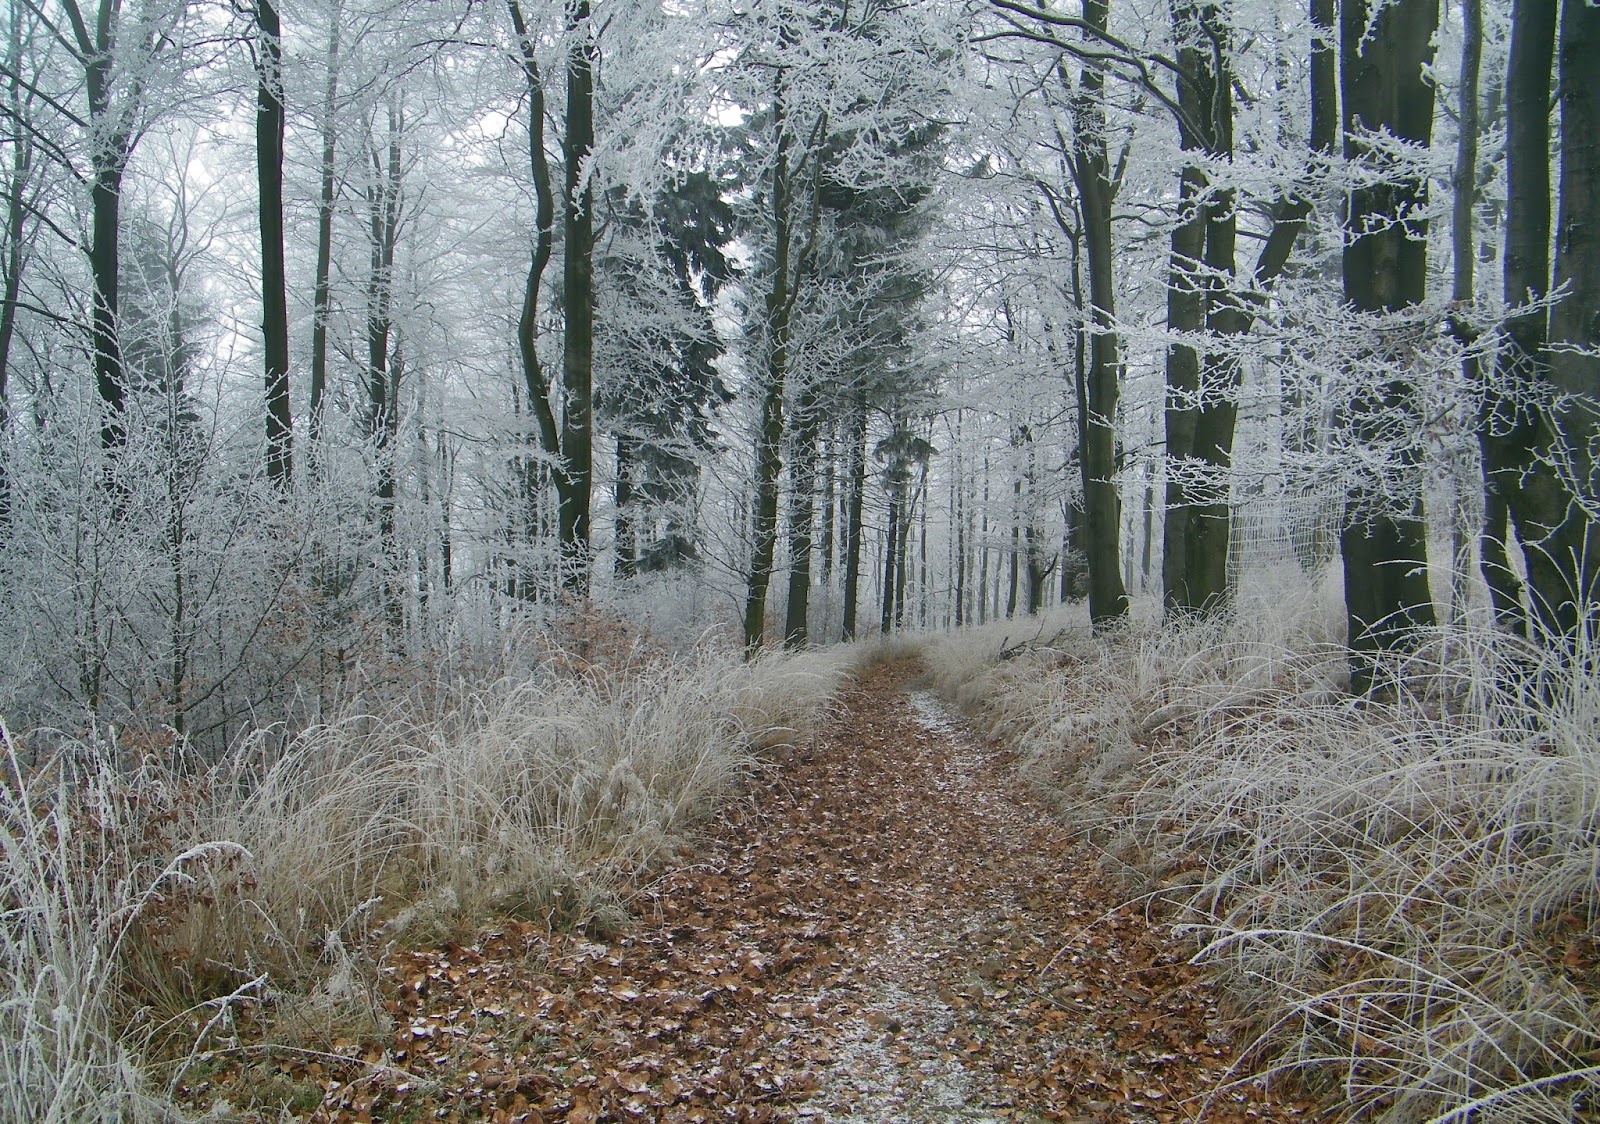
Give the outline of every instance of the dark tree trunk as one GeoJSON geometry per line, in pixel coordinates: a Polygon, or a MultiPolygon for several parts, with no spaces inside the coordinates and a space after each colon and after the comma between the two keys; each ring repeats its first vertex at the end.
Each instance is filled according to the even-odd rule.
{"type": "Polygon", "coordinates": [[[289,344],[283,216],[283,160],[285,112],[283,96],[280,16],[270,0],[257,0],[256,17],[258,25],[256,143],[263,310],[264,387],[266,411],[266,473],[269,481],[282,491],[292,483],[292,427],[289,396],[289,344]]]}
{"type": "MultiPolygon", "coordinates": [[[[1224,607],[1230,600],[1229,565],[1232,525],[1229,485],[1240,373],[1240,359],[1231,342],[1249,331],[1250,317],[1235,283],[1237,224],[1234,189],[1214,187],[1205,205],[1205,327],[1213,348],[1204,355],[1192,454],[1205,473],[1201,494],[1190,498],[1196,505],[1187,529],[1186,576],[1183,587],[1193,610],[1208,612],[1224,607]]],[[[1207,148],[1215,161],[1232,162],[1234,146],[1233,76],[1231,69],[1231,33],[1220,10],[1208,2],[1199,8],[1200,30],[1212,53],[1205,86],[1207,148]]]]}
{"type": "Polygon", "coordinates": [[[838,436],[836,426],[831,426],[820,459],[822,476],[820,506],[821,522],[818,546],[821,582],[825,587],[831,583],[836,560],[837,542],[837,519],[836,514],[837,484],[837,452],[838,436]]]}
{"type": "Polygon", "coordinates": [[[328,333],[331,308],[332,234],[336,189],[335,162],[337,130],[335,112],[338,93],[341,11],[337,4],[330,25],[327,74],[321,126],[321,140],[316,264],[313,288],[313,310],[308,417],[312,472],[320,472],[320,449],[328,371],[328,333]]]}
{"type": "MultiPolygon", "coordinates": [[[[1525,545],[1525,557],[1533,592],[1559,588],[1560,576],[1538,545],[1561,518],[1565,499],[1555,474],[1533,454],[1546,431],[1532,397],[1548,380],[1544,367],[1548,312],[1540,307],[1509,317],[1494,379],[1486,386],[1478,436],[1484,467],[1486,525],[1483,540],[1483,572],[1501,624],[1525,636],[1528,628],[1520,584],[1510,561],[1506,515],[1512,516],[1525,545]]],[[[1514,0],[1507,82],[1507,217],[1504,268],[1504,297],[1513,306],[1541,300],[1549,290],[1551,211],[1549,99],[1556,39],[1558,0],[1514,0]]],[[[1548,603],[1534,592],[1534,609],[1546,629],[1557,624],[1545,611],[1548,603]]]]}
{"type": "Polygon", "coordinates": [[[1600,597],[1600,538],[1594,517],[1600,482],[1593,450],[1597,427],[1595,411],[1600,404],[1600,84],[1594,68],[1600,56],[1600,8],[1584,0],[1562,0],[1557,82],[1561,108],[1560,179],[1553,284],[1563,295],[1550,311],[1549,376],[1560,406],[1552,421],[1556,439],[1549,458],[1560,466],[1565,504],[1543,550],[1560,579],[1559,584],[1534,587],[1550,632],[1580,646],[1593,638],[1593,610],[1600,597]]]}
{"type": "MultiPolygon", "coordinates": [[[[1350,161],[1371,163],[1385,160],[1367,136],[1383,131],[1424,148],[1431,142],[1433,95],[1425,73],[1438,20],[1437,0],[1394,0],[1371,20],[1367,0],[1342,0],[1341,73],[1344,94],[1345,152],[1350,161]]],[[[1377,658],[1402,647],[1416,630],[1435,622],[1426,571],[1426,539],[1420,493],[1404,514],[1374,506],[1378,498],[1364,485],[1350,494],[1342,537],[1348,631],[1352,650],[1352,690],[1363,694],[1373,689],[1377,658]]],[[[1427,184],[1419,168],[1351,191],[1343,265],[1345,299],[1360,312],[1394,312],[1421,302],[1426,290],[1426,218],[1427,184]]],[[[1348,406],[1348,422],[1357,441],[1381,440],[1379,417],[1415,411],[1415,391],[1402,370],[1348,406]]]]}
{"type": "MultiPolygon", "coordinates": [[[[1189,528],[1194,516],[1187,484],[1187,463],[1193,455],[1200,379],[1200,355],[1192,345],[1176,342],[1169,346],[1166,361],[1166,393],[1165,430],[1168,473],[1163,541],[1163,585],[1165,606],[1169,612],[1191,608],[1192,600],[1187,589],[1189,528]]],[[[1185,168],[1180,180],[1179,223],[1171,236],[1171,262],[1168,281],[1167,318],[1169,331],[1198,335],[1204,325],[1204,301],[1196,271],[1204,252],[1205,224],[1198,197],[1204,189],[1204,176],[1197,167],[1185,168]]]]}
{"type": "Polygon", "coordinates": [[[850,407],[847,438],[848,474],[845,484],[845,542],[842,639],[850,640],[856,637],[863,540],[863,515],[867,454],[867,420],[865,403],[859,392],[850,407]]]}
{"type": "MultiPolygon", "coordinates": [[[[551,388],[538,351],[540,297],[545,272],[551,259],[554,240],[554,199],[553,180],[545,148],[545,97],[534,43],[517,0],[506,0],[517,38],[525,88],[529,96],[529,168],[535,195],[535,220],[534,243],[519,317],[517,335],[523,385],[537,429],[537,445],[555,466],[551,474],[559,504],[565,505],[566,493],[570,486],[562,455],[562,440],[551,398],[551,388]]],[[[523,523],[530,537],[537,535],[542,520],[541,487],[524,484],[525,513],[523,523]]],[[[518,596],[525,600],[534,598],[533,582],[517,581],[518,596]]]]}
{"type": "MultiPolygon", "coordinates": [[[[1551,375],[1558,393],[1592,404],[1600,383],[1600,312],[1600,162],[1600,85],[1594,65],[1600,58],[1600,6],[1581,0],[1562,0],[1561,27],[1557,81],[1561,110],[1559,205],[1555,243],[1554,286],[1566,291],[1551,313],[1551,338],[1556,347],[1551,358],[1551,375]]],[[[1580,490],[1585,501],[1594,495],[1587,461],[1575,465],[1580,490]]],[[[1568,432],[1568,441],[1577,444],[1577,434],[1568,432]]]]}
{"type": "Polygon", "coordinates": [[[640,535],[633,511],[634,477],[637,470],[637,441],[625,434],[618,433],[615,440],[616,450],[616,476],[614,490],[615,518],[614,542],[615,560],[615,574],[620,580],[629,578],[637,574],[639,555],[640,535]]]}
{"type": "Polygon", "coordinates": [[[803,393],[794,418],[790,475],[792,484],[789,511],[789,568],[784,635],[785,646],[792,648],[804,647],[808,641],[808,622],[815,515],[816,458],[818,439],[818,397],[814,385],[803,393]]]}
{"type": "Polygon", "coordinates": [[[593,435],[594,428],[592,382],[594,339],[594,232],[593,195],[588,178],[588,163],[594,144],[594,69],[597,53],[592,33],[589,0],[570,0],[566,17],[571,37],[567,65],[567,121],[562,153],[565,162],[563,288],[565,323],[563,351],[563,384],[565,399],[561,430],[561,452],[567,486],[561,491],[559,530],[563,586],[587,597],[589,586],[593,435]]]}
{"type": "Polygon", "coordinates": [[[441,432],[436,438],[441,476],[441,490],[440,523],[438,527],[441,586],[447,597],[453,590],[453,538],[451,512],[454,474],[454,453],[446,443],[445,436],[441,432]]]}
{"type": "Polygon", "coordinates": [[[1022,485],[1020,479],[1013,479],[1012,487],[1012,502],[1006,614],[1007,618],[1014,618],[1017,610],[1020,578],[1021,533],[1020,522],[1020,502],[1022,485]]]}
{"type": "MultiPolygon", "coordinates": [[[[33,141],[24,128],[17,128],[12,138],[11,179],[5,202],[4,259],[0,266],[4,271],[0,308],[0,443],[4,442],[9,376],[9,359],[15,332],[17,305],[21,292],[21,279],[26,260],[25,241],[27,230],[28,188],[32,178],[33,141]]],[[[20,78],[14,75],[7,87],[7,111],[14,121],[20,121],[24,113],[20,78]]],[[[8,57],[12,66],[19,67],[22,50],[21,30],[18,19],[9,20],[8,57]]],[[[0,492],[0,526],[4,521],[9,508],[9,490],[0,492]]],[[[5,458],[0,450],[0,486],[4,486],[5,458]]]]}
{"type": "MultiPolygon", "coordinates": [[[[752,545],[743,622],[743,636],[746,652],[755,653],[763,644],[767,598],[775,559],[779,489],[784,431],[784,407],[792,315],[806,266],[806,250],[794,247],[797,197],[791,178],[791,140],[780,94],[775,98],[771,113],[776,143],[769,191],[772,225],[772,273],[764,309],[764,358],[760,377],[761,407],[755,442],[755,465],[750,529],[752,545]]],[[[816,216],[816,200],[811,202],[813,221],[816,216]]]]}
{"type": "MultiPolygon", "coordinates": [[[[1202,325],[1213,345],[1202,358],[1181,343],[1169,351],[1167,433],[1169,462],[1178,464],[1179,480],[1169,480],[1163,539],[1163,591],[1168,611],[1205,613],[1230,602],[1232,519],[1228,480],[1236,424],[1240,361],[1229,341],[1245,335],[1251,326],[1253,294],[1242,293],[1235,284],[1237,219],[1233,189],[1208,187],[1203,171],[1195,166],[1185,171],[1179,194],[1187,204],[1183,225],[1173,234],[1173,265],[1169,293],[1169,322],[1175,331],[1194,332],[1202,325]],[[1203,257],[1204,270],[1193,267],[1203,257]]],[[[1177,0],[1172,9],[1183,77],[1177,86],[1181,138],[1186,149],[1202,149],[1216,165],[1228,165],[1234,148],[1230,28],[1214,3],[1177,0]]],[[[1333,49],[1323,40],[1333,35],[1333,0],[1314,0],[1311,17],[1317,38],[1312,51],[1312,163],[1331,153],[1336,133],[1333,49]]],[[[1257,292],[1269,286],[1284,268],[1313,205],[1307,189],[1281,199],[1252,276],[1257,292]]]]}
{"type": "Polygon", "coordinates": [[[910,550],[916,504],[916,496],[912,493],[909,479],[900,488],[899,536],[895,560],[894,605],[893,622],[896,630],[904,624],[907,598],[910,550]]]}
{"type": "MultiPolygon", "coordinates": [[[[32,141],[19,130],[13,141],[12,179],[5,203],[4,283],[0,306],[0,543],[7,536],[12,522],[13,504],[9,460],[9,359],[15,332],[17,305],[21,291],[21,277],[28,257],[25,251],[27,187],[31,179],[32,161],[32,141]]],[[[12,58],[20,53],[19,30],[12,21],[12,58]]],[[[20,112],[18,90],[14,82],[9,92],[12,112],[20,112]]]]}
{"type": "MultiPolygon", "coordinates": [[[[1470,306],[1476,300],[1475,216],[1479,194],[1478,173],[1480,120],[1479,91],[1482,45],[1482,0],[1463,0],[1463,44],[1458,87],[1458,129],[1456,159],[1452,183],[1452,301],[1461,306],[1470,306]]],[[[1467,607],[1467,581],[1470,575],[1470,551],[1465,533],[1464,481],[1456,470],[1463,458],[1452,456],[1452,496],[1451,621],[1465,622],[1467,607]]],[[[1482,378],[1481,363],[1476,355],[1463,358],[1462,375],[1466,386],[1479,387],[1482,378]]],[[[1499,593],[1490,586],[1498,620],[1504,614],[1499,593]]],[[[1485,531],[1490,525],[1487,518],[1498,515],[1485,504],[1485,531]]],[[[1501,535],[1505,534],[1503,521],[1497,525],[1501,535]]]]}
{"type": "MultiPolygon", "coordinates": [[[[1200,403],[1200,353],[1193,344],[1174,341],[1166,354],[1165,440],[1168,472],[1163,540],[1163,593],[1167,612],[1187,611],[1197,607],[1189,589],[1191,525],[1195,517],[1189,482],[1200,403]]],[[[1171,235],[1167,298],[1167,330],[1197,338],[1205,325],[1205,293],[1200,267],[1206,252],[1206,209],[1203,198],[1209,184],[1198,163],[1183,167],[1179,181],[1178,222],[1171,235]]],[[[1203,49],[1200,15],[1194,0],[1175,0],[1170,13],[1178,46],[1177,59],[1184,76],[1177,83],[1180,143],[1185,152],[1202,152],[1212,147],[1206,124],[1215,78],[1209,49],[1203,49]]]]}
{"type": "Polygon", "coordinates": [[[97,392],[106,412],[102,424],[102,446],[108,449],[120,448],[127,438],[123,418],[125,387],[118,333],[120,250],[120,205],[122,180],[129,154],[129,138],[121,122],[115,121],[111,99],[115,10],[112,0],[100,0],[94,34],[91,40],[75,0],[69,0],[66,6],[85,57],[84,70],[90,113],[92,153],[91,228],[87,250],[93,285],[92,334],[97,392]]]}
{"type": "Polygon", "coordinates": [[[989,511],[991,471],[987,450],[984,455],[982,496],[979,508],[979,524],[978,535],[979,567],[977,595],[977,624],[986,623],[990,617],[990,584],[989,511]]]}
{"type": "Polygon", "coordinates": [[[900,482],[892,479],[888,488],[888,505],[885,550],[881,597],[880,629],[885,636],[893,630],[896,622],[897,564],[900,552],[901,514],[900,482]]]}
{"type": "Polygon", "coordinates": [[[97,393],[104,411],[101,433],[102,448],[117,450],[126,442],[124,411],[126,389],[118,333],[118,295],[121,186],[133,143],[128,107],[119,112],[112,102],[117,24],[120,7],[116,0],[99,0],[92,30],[77,0],[62,0],[61,6],[70,25],[82,65],[89,112],[85,130],[88,135],[91,167],[91,212],[89,241],[85,246],[93,287],[91,334],[97,393]]]}
{"type": "Polygon", "coordinates": [[[376,465],[375,503],[377,507],[383,571],[382,598],[385,616],[392,627],[401,624],[402,608],[396,583],[400,566],[396,538],[396,439],[398,428],[398,388],[401,372],[392,338],[394,264],[400,226],[401,146],[402,120],[398,109],[392,105],[388,112],[388,141],[386,155],[374,149],[372,156],[376,184],[368,191],[370,257],[366,331],[367,353],[368,428],[376,465]]]}
{"type": "Polygon", "coordinates": [[[957,413],[956,466],[951,483],[951,520],[955,531],[952,558],[954,585],[953,623],[958,629],[964,625],[967,617],[966,602],[968,587],[969,516],[966,499],[966,483],[960,451],[960,412],[957,413]]]}
{"type": "MultiPolygon", "coordinates": [[[[1478,195],[1477,166],[1479,158],[1479,84],[1482,48],[1482,0],[1463,0],[1463,43],[1458,89],[1458,129],[1456,161],[1452,184],[1452,299],[1457,302],[1470,302],[1475,296],[1475,264],[1474,213],[1478,195]]],[[[1469,373],[1469,386],[1476,382],[1476,368],[1469,373]]]]}
{"type": "MultiPolygon", "coordinates": [[[[1216,191],[1206,209],[1207,333],[1220,346],[1204,356],[1200,405],[1193,440],[1193,456],[1207,475],[1200,495],[1190,497],[1195,506],[1186,531],[1188,538],[1186,552],[1187,573],[1183,586],[1192,609],[1207,613],[1229,604],[1229,564],[1232,522],[1228,480],[1236,420],[1240,365],[1237,353],[1229,348],[1228,340],[1244,335],[1250,323],[1234,287],[1236,222],[1233,191],[1216,191]]],[[[1225,70],[1219,83],[1218,152],[1231,154],[1232,101],[1225,91],[1231,88],[1231,77],[1225,70]]]]}
{"type": "Polygon", "coordinates": [[[743,637],[747,652],[759,649],[764,641],[766,602],[775,554],[783,424],[782,401],[787,356],[788,304],[783,275],[788,271],[786,261],[768,296],[768,348],[763,381],[761,410],[756,440],[756,456],[751,524],[752,549],[743,624],[743,637]]]}
{"type": "Polygon", "coordinates": [[[102,446],[108,450],[119,448],[126,442],[126,432],[123,417],[125,392],[118,334],[118,293],[121,169],[97,168],[92,193],[91,237],[89,259],[94,291],[92,333],[97,390],[105,410],[102,426],[102,446]]]}
{"type": "MultiPolygon", "coordinates": [[[[1073,166],[1079,195],[1088,262],[1091,321],[1090,356],[1086,378],[1086,439],[1080,453],[1084,490],[1091,621],[1097,629],[1117,624],[1127,616],[1128,600],[1120,569],[1119,547],[1121,507],[1114,477],[1117,469],[1115,426],[1120,385],[1119,341],[1115,325],[1114,244],[1112,233],[1113,192],[1103,105],[1104,75],[1090,66],[1082,74],[1074,108],[1076,131],[1073,166]]],[[[1090,27],[1103,34],[1109,21],[1106,0],[1085,0],[1083,17],[1090,27]]]]}

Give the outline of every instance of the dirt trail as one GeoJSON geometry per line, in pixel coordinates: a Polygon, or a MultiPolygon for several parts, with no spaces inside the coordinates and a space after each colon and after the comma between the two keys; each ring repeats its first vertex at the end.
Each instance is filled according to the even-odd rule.
{"type": "MultiPolygon", "coordinates": [[[[788,754],[751,797],[728,810],[686,867],[647,885],[632,904],[639,920],[620,937],[550,936],[532,924],[487,934],[476,945],[405,954],[394,965],[396,1040],[382,1061],[388,1068],[334,1089],[317,1115],[330,1120],[724,1121],[1191,1121],[1238,1046],[1205,987],[1182,962],[1184,954],[1134,911],[1114,912],[1093,852],[1071,843],[1043,812],[1020,796],[993,753],[961,732],[931,695],[914,690],[912,667],[891,664],[863,675],[847,692],[825,738],[788,754]]],[[[1300,1120],[1301,1110],[1248,1088],[1220,1094],[1206,1120],[1300,1120]]]]}

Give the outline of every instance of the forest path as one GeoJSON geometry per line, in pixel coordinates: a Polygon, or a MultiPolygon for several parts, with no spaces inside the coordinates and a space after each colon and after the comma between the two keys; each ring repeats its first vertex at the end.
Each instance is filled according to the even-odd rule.
{"type": "MultiPolygon", "coordinates": [[[[962,732],[930,694],[914,689],[915,666],[901,662],[868,669],[845,692],[824,736],[783,756],[750,796],[725,811],[686,865],[643,887],[633,902],[635,925],[609,939],[546,934],[534,924],[484,934],[476,944],[400,954],[392,966],[397,1033],[382,1075],[355,1080],[325,1100],[317,1115],[330,1120],[658,1121],[1187,1121],[1238,1048],[1207,987],[1184,962],[1186,952],[1134,909],[1117,910],[1093,850],[1068,839],[1043,810],[1021,796],[995,751],[962,732]]],[[[1300,1120],[1310,1113],[1248,1087],[1219,1094],[1205,1120],[1300,1120]]]]}

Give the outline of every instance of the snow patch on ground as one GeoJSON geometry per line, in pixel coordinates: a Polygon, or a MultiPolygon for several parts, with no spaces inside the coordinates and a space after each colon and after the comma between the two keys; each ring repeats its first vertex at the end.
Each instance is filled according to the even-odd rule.
{"type": "MultiPolygon", "coordinates": [[[[872,968],[881,978],[850,998],[864,1013],[839,1025],[833,1045],[833,1060],[811,1102],[799,1111],[799,1119],[812,1121],[869,1120],[889,1124],[919,1124],[926,1121],[1000,1122],[1003,1118],[982,1105],[978,1079],[962,1063],[956,1036],[959,1015],[937,996],[938,983],[926,966],[951,950],[942,946],[929,951],[930,932],[911,933],[897,924],[887,947],[872,968]]],[[[961,928],[936,922],[917,929],[942,931],[947,938],[961,928]]]]}
{"type": "MultiPolygon", "coordinates": [[[[969,1022],[939,995],[949,984],[935,971],[941,961],[959,956],[966,937],[983,923],[980,917],[956,914],[940,905],[941,891],[934,871],[914,888],[916,904],[890,927],[884,945],[857,976],[868,981],[845,997],[831,992],[826,998],[844,998],[863,1014],[842,1021],[832,1042],[833,1058],[813,1099],[799,1111],[798,1118],[805,1121],[867,1120],[890,1124],[917,1124],[940,1121],[997,1124],[1014,1118],[1005,1099],[986,1105],[982,1077],[962,1064],[965,1053],[961,1033],[969,1022]],[[1005,1117],[992,1110],[1007,1109],[1005,1117]]],[[[978,793],[977,774],[984,762],[981,753],[933,691],[908,691],[911,709],[921,729],[916,741],[945,759],[934,781],[937,789],[983,803],[985,794],[978,793]]]]}

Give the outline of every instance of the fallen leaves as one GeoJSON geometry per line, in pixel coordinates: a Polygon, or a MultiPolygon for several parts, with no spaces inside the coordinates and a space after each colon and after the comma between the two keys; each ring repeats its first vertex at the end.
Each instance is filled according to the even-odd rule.
{"type": "MultiPolygon", "coordinates": [[[[768,1121],[841,1117],[921,1119],[966,1107],[993,1119],[1175,1122],[1195,1119],[1204,1097],[1226,1079],[1235,1048],[1213,995],[1165,933],[1134,910],[1117,910],[1088,853],[1018,795],[992,756],[940,723],[919,722],[904,694],[905,666],[870,671],[847,693],[835,727],[814,745],[786,752],[751,797],[725,810],[690,863],[637,887],[634,929],[605,941],[507,919],[473,941],[395,954],[384,970],[393,1037],[379,1049],[294,1064],[297,1079],[321,1094],[300,1116],[329,1124],[393,1119],[594,1124],[604,1121],[768,1121]]],[[[1305,1118],[1309,1110],[1248,1084],[1215,1095],[1206,1118],[1228,1124],[1305,1118]]]]}

